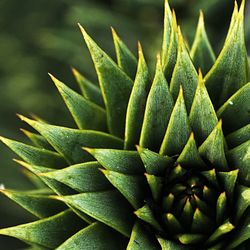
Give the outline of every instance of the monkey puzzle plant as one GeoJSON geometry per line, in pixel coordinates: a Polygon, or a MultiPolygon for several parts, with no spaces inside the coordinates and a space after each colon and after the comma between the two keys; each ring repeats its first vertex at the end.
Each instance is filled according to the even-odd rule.
{"type": "Polygon", "coordinates": [[[20,115],[19,117],[39,133],[23,130],[34,145],[29,145],[5,138],[0,139],[23,160],[15,160],[25,168],[37,188],[30,191],[15,191],[2,188],[1,192],[37,217],[37,221],[0,230],[0,234],[15,237],[29,244],[32,249],[132,249],[247,249],[250,245],[250,188],[250,97],[249,68],[244,38],[244,0],[239,10],[236,3],[225,44],[216,59],[206,34],[202,12],[198,24],[195,39],[190,51],[177,24],[175,15],[166,0],[162,51],[157,57],[155,74],[152,80],[140,43],[138,47],[138,61],[112,29],[117,58],[117,64],[96,44],[81,26],[80,27],[93,60],[99,81],[99,86],[93,84],[73,68],[73,72],[82,91],[80,95],[52,76],[51,77],[76,123],[77,129],[56,126],[39,119],[30,119],[20,115]]]}

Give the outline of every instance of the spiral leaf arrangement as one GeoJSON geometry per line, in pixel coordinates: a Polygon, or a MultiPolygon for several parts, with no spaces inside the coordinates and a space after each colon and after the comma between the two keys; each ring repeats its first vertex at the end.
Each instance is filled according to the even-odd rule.
{"type": "Polygon", "coordinates": [[[16,153],[22,160],[15,160],[22,165],[36,188],[30,191],[17,191],[1,188],[1,192],[35,216],[37,221],[0,230],[0,234],[15,237],[29,244],[32,249],[95,249],[109,250],[126,249],[130,250],[145,249],[210,249],[249,249],[250,243],[250,96],[249,67],[244,38],[244,0],[239,8],[235,6],[225,43],[218,57],[216,58],[205,30],[203,14],[201,12],[194,41],[190,51],[177,23],[175,15],[166,0],[162,50],[157,57],[155,73],[153,80],[143,54],[142,46],[138,43],[138,61],[113,29],[112,31],[117,58],[116,64],[93,40],[80,25],[82,34],[92,57],[100,85],[93,84],[73,68],[73,73],[81,89],[81,94],[77,93],[55,78],[51,76],[78,128],[69,128],[52,125],[38,118],[30,119],[23,116],[18,116],[39,133],[22,130],[34,145],[29,145],[13,140],[1,137],[2,141],[16,153]]]}

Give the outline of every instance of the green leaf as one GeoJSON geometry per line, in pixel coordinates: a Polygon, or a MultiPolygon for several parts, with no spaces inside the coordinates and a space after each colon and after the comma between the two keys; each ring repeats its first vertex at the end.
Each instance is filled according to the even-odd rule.
{"type": "MultiPolygon", "coordinates": [[[[162,49],[161,53],[162,61],[163,66],[165,66],[167,63],[169,59],[169,55],[171,55],[171,50],[169,50],[170,45],[171,43],[171,39],[173,39],[172,35],[173,31],[172,19],[172,15],[171,10],[169,5],[168,0],[165,1],[164,12],[164,27],[162,43],[162,49]]],[[[173,44],[173,41],[172,42],[173,44]]]]}
{"type": "Polygon", "coordinates": [[[158,240],[161,246],[162,250],[183,250],[188,249],[185,246],[181,245],[178,244],[171,240],[171,241],[158,237],[158,240]]]}
{"type": "Polygon", "coordinates": [[[33,133],[25,129],[20,129],[30,140],[33,144],[34,146],[49,150],[53,150],[52,146],[48,143],[46,139],[40,135],[35,133],[33,133]]]}
{"type": "Polygon", "coordinates": [[[217,116],[221,119],[222,119],[224,124],[225,124],[225,130],[228,132],[232,132],[236,130],[241,128],[246,125],[249,125],[250,121],[250,81],[249,83],[245,85],[241,88],[231,97],[223,104],[217,112],[217,116]],[[232,119],[232,114],[237,114],[237,119],[232,119]]]}
{"type": "Polygon", "coordinates": [[[249,79],[249,74],[247,54],[245,46],[244,35],[244,4],[242,4],[240,11],[233,16],[232,25],[228,33],[228,36],[226,40],[222,50],[215,63],[211,69],[208,73],[205,78],[206,86],[213,103],[216,108],[221,105],[232,95],[239,89],[247,83],[249,79]]]}
{"type": "Polygon", "coordinates": [[[199,148],[199,152],[201,156],[208,160],[212,165],[212,166],[218,170],[227,170],[228,168],[224,147],[225,147],[224,142],[224,137],[222,129],[222,121],[220,120],[216,126],[207,138],[199,148]]]}
{"type": "Polygon", "coordinates": [[[141,46],[139,43],[138,49],[139,59],[138,63],[138,67],[135,80],[129,100],[126,117],[125,140],[125,149],[134,149],[135,145],[139,143],[140,136],[146,104],[147,98],[151,84],[148,67],[147,67],[141,46]]]}
{"type": "Polygon", "coordinates": [[[194,211],[193,219],[191,227],[192,232],[195,233],[201,233],[209,231],[211,231],[211,228],[213,228],[213,224],[210,218],[201,211],[200,209],[196,208],[195,213],[194,211]]]}
{"type": "Polygon", "coordinates": [[[164,179],[163,177],[159,177],[154,175],[151,175],[146,173],[145,175],[147,179],[148,184],[151,190],[153,198],[157,203],[161,197],[162,191],[164,183],[164,179]]]}
{"type": "Polygon", "coordinates": [[[226,140],[229,146],[234,147],[238,146],[249,140],[250,140],[250,124],[249,124],[230,134],[226,137],[226,140]]]}
{"type": "Polygon", "coordinates": [[[204,242],[205,237],[206,238],[204,234],[180,234],[178,237],[179,241],[183,244],[187,245],[191,244],[195,244],[204,242]]]}
{"type": "Polygon", "coordinates": [[[218,121],[213,105],[207,92],[201,72],[200,71],[199,76],[198,85],[196,90],[189,117],[190,120],[190,124],[195,135],[196,139],[198,143],[202,143],[208,136],[212,131],[216,125],[218,121]]]}
{"type": "Polygon", "coordinates": [[[93,60],[97,73],[104,101],[106,108],[107,116],[107,120],[109,131],[114,135],[122,138],[124,137],[125,121],[127,106],[133,83],[132,81],[118,66],[92,39],[81,26],[80,26],[84,39],[87,45],[93,60]]]}
{"type": "Polygon", "coordinates": [[[144,200],[147,193],[149,193],[148,187],[145,178],[142,176],[124,174],[112,171],[106,170],[104,170],[102,171],[108,180],[112,183],[115,188],[119,190],[121,194],[125,197],[134,208],[137,209],[142,206],[144,200]]]}
{"type": "Polygon", "coordinates": [[[25,209],[32,214],[39,218],[42,218],[54,215],[54,214],[58,213],[66,208],[64,204],[62,202],[52,199],[47,195],[37,194],[35,194],[31,192],[24,192],[9,190],[3,189],[5,190],[0,190],[0,192],[25,209]]]}
{"type": "Polygon", "coordinates": [[[230,232],[235,228],[234,225],[233,225],[228,221],[218,227],[212,235],[208,238],[207,243],[207,244],[211,244],[210,243],[215,241],[222,237],[226,234],[230,232]]]}
{"type": "Polygon", "coordinates": [[[47,173],[43,173],[41,176],[56,180],[66,185],[79,192],[90,192],[101,191],[109,189],[113,188],[112,187],[101,172],[100,171],[101,166],[99,163],[95,162],[88,162],[86,163],[82,163],[65,168],[61,170],[53,171],[47,173]]]}
{"type": "Polygon", "coordinates": [[[178,42],[179,40],[178,48],[178,52],[177,59],[172,76],[170,84],[170,91],[173,97],[174,101],[177,99],[180,88],[182,85],[184,97],[187,110],[189,112],[191,107],[197,86],[198,80],[198,76],[189,54],[186,47],[184,40],[180,31],[179,29],[178,31],[178,42]]]}
{"type": "Polygon", "coordinates": [[[227,206],[227,200],[226,193],[224,192],[220,194],[217,200],[216,209],[216,223],[217,225],[221,225],[221,224],[227,216],[228,215],[227,206]]]}
{"type": "Polygon", "coordinates": [[[160,146],[166,130],[167,126],[173,107],[173,101],[169,91],[168,84],[163,73],[160,58],[158,55],[155,75],[152,86],[149,93],[147,100],[145,113],[141,133],[140,142],[140,146],[145,148],[149,148],[152,150],[159,150],[160,146]]]}
{"type": "Polygon", "coordinates": [[[220,178],[222,181],[225,190],[227,195],[231,200],[232,201],[234,196],[234,192],[236,184],[237,178],[238,178],[239,170],[237,170],[239,169],[227,172],[218,172],[218,174],[220,178]]]}
{"type": "Polygon", "coordinates": [[[132,79],[134,79],[135,73],[136,73],[137,61],[134,55],[133,54],[124,43],[117,34],[115,30],[112,28],[111,27],[114,42],[117,60],[118,66],[132,79]]]}
{"type": "Polygon", "coordinates": [[[111,190],[112,191],[95,192],[83,193],[75,195],[62,197],[60,196],[56,198],[68,203],[79,210],[96,219],[113,228],[125,236],[129,237],[130,233],[132,229],[133,219],[134,219],[132,213],[131,209],[129,205],[117,191],[111,190]]]}
{"type": "Polygon", "coordinates": [[[150,207],[147,204],[142,207],[134,212],[138,218],[146,222],[152,226],[157,230],[161,232],[162,230],[161,226],[155,218],[153,213],[150,207]]]}
{"type": "Polygon", "coordinates": [[[120,235],[103,224],[96,222],[81,230],[74,235],[68,239],[61,245],[55,250],[59,250],[73,249],[95,250],[102,250],[106,249],[111,250],[120,250],[124,249],[124,240],[121,235],[120,235]]]}
{"type": "Polygon", "coordinates": [[[52,151],[40,148],[38,148],[16,141],[2,137],[0,137],[0,140],[12,150],[20,157],[25,161],[33,165],[43,165],[44,167],[57,168],[61,168],[66,165],[66,163],[63,157],[57,153],[52,151]]]}
{"type": "Polygon", "coordinates": [[[153,175],[161,175],[165,173],[166,169],[172,165],[173,161],[173,159],[167,156],[163,156],[148,149],[143,148],[139,146],[137,146],[137,151],[138,151],[145,168],[147,173],[153,175]]]}
{"type": "Polygon", "coordinates": [[[228,249],[232,249],[238,246],[244,242],[248,240],[249,240],[250,236],[250,217],[249,210],[247,215],[246,213],[246,216],[241,225],[239,225],[237,230],[236,230],[235,234],[230,237],[230,242],[227,246],[228,249]]]}
{"type": "Polygon", "coordinates": [[[51,145],[59,152],[71,163],[78,163],[83,161],[87,161],[91,159],[90,155],[82,150],[82,147],[86,146],[89,147],[112,148],[123,148],[123,141],[118,138],[102,132],[87,130],[82,130],[74,129],[58,126],[51,125],[32,120],[21,116],[19,117],[35,129],[46,138],[51,145]]]}
{"type": "Polygon", "coordinates": [[[142,250],[140,249],[160,250],[160,247],[158,243],[152,234],[152,233],[147,230],[146,229],[138,220],[134,225],[127,248],[127,250],[142,250]]]}
{"type": "Polygon", "coordinates": [[[180,154],[176,161],[178,163],[182,166],[189,168],[193,168],[196,169],[196,167],[206,168],[206,166],[202,159],[201,158],[198,151],[194,137],[194,135],[192,132],[184,148],[180,154]]]}
{"type": "Polygon", "coordinates": [[[104,108],[105,106],[101,91],[98,86],[94,84],[87,79],[76,70],[77,69],[72,68],[72,71],[74,75],[82,93],[85,98],[90,101],[104,108]]]}
{"type": "Polygon", "coordinates": [[[54,76],[50,75],[51,78],[55,84],[70,112],[79,129],[87,129],[103,131],[107,131],[106,118],[106,111],[94,103],[91,102],[86,99],[81,95],[71,89],[54,77],[54,76]]]}
{"type": "Polygon", "coordinates": [[[3,235],[14,237],[31,244],[36,244],[52,249],[54,249],[84,226],[84,224],[82,220],[72,212],[68,210],[51,217],[34,222],[29,223],[13,227],[8,228],[0,229],[0,234],[3,235]]]}
{"type": "Polygon", "coordinates": [[[106,169],[109,170],[126,174],[141,174],[145,172],[143,164],[138,153],[134,151],[121,150],[103,149],[99,149],[85,148],[90,154],[94,156],[99,163],[106,169]]]}
{"type": "Polygon", "coordinates": [[[181,224],[175,216],[175,215],[171,213],[166,213],[168,214],[163,215],[163,219],[164,223],[168,230],[169,231],[173,234],[180,233],[183,231],[183,228],[181,224]]]}
{"type": "Polygon", "coordinates": [[[211,68],[215,61],[215,55],[212,48],[207,35],[204,22],[204,16],[202,11],[200,11],[200,15],[198,23],[196,30],[195,38],[194,39],[191,50],[190,55],[197,70],[200,69],[204,73],[202,74],[206,74],[210,68],[211,68]]]}
{"type": "Polygon", "coordinates": [[[178,34],[177,22],[175,13],[173,10],[172,15],[171,15],[169,7],[166,8],[168,8],[165,12],[166,18],[169,18],[169,22],[171,22],[171,29],[170,40],[171,41],[167,42],[168,38],[169,35],[167,34],[169,31],[168,25],[165,21],[164,26],[164,37],[166,37],[167,38],[163,38],[163,44],[162,57],[163,55],[162,62],[162,66],[164,73],[165,76],[168,82],[170,82],[174,68],[176,63],[178,46],[178,37],[177,32],[178,34]]]}
{"type": "Polygon", "coordinates": [[[241,183],[246,185],[250,185],[250,170],[249,166],[250,162],[250,140],[248,140],[248,141],[244,143],[229,151],[227,155],[228,159],[233,167],[237,167],[239,170],[239,179],[241,183]]]}
{"type": "Polygon", "coordinates": [[[182,88],[180,88],[180,90],[179,95],[172,112],[165,136],[162,143],[160,150],[160,154],[164,155],[168,155],[172,156],[180,153],[186,144],[190,135],[191,131],[190,128],[186,109],[184,101],[183,92],[182,88]]]}
{"type": "Polygon", "coordinates": [[[236,212],[236,218],[237,222],[239,221],[244,213],[250,205],[250,188],[242,185],[238,185],[237,188],[237,195],[236,212]]]}

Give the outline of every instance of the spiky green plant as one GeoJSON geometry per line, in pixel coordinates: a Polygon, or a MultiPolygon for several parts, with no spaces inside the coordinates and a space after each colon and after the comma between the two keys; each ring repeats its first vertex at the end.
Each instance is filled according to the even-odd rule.
{"type": "Polygon", "coordinates": [[[37,221],[0,230],[0,234],[15,237],[31,245],[31,249],[101,249],[105,250],[130,249],[249,249],[250,225],[250,172],[250,97],[249,68],[244,39],[244,0],[239,10],[236,3],[227,37],[220,54],[216,59],[205,31],[202,12],[200,17],[194,42],[189,52],[176,21],[175,15],[166,1],[162,52],[157,57],[155,75],[152,81],[140,43],[138,47],[138,62],[113,29],[113,35],[117,58],[117,64],[94,42],[82,27],[80,27],[93,60],[98,77],[100,88],[87,80],[74,69],[73,72],[83,94],[77,93],[52,76],[51,77],[63,98],[79,129],[51,125],[39,119],[20,118],[36,130],[39,134],[23,130],[28,138],[33,142],[33,146],[5,138],[0,139],[24,161],[17,160],[25,169],[38,188],[27,192],[8,190],[1,186],[1,192],[37,217],[37,221]]]}

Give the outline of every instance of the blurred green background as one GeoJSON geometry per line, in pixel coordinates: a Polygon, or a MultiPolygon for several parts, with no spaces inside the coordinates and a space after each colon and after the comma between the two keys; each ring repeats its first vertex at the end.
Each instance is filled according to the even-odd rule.
{"type": "MultiPolygon", "coordinates": [[[[55,124],[74,126],[68,113],[47,74],[49,71],[73,88],[78,89],[71,73],[70,67],[74,66],[87,77],[94,81],[96,80],[91,60],[76,23],[80,22],[95,39],[110,55],[114,56],[114,50],[111,37],[110,26],[114,27],[122,38],[136,54],[137,39],[141,41],[148,59],[154,59],[154,55],[159,51],[161,44],[163,12],[163,0],[81,0],[27,0],[23,1],[15,0],[0,0],[0,134],[18,140],[25,140],[19,128],[26,127],[16,117],[16,112],[26,115],[35,114],[55,124]]],[[[233,0],[171,0],[170,3],[175,9],[185,37],[191,42],[194,34],[200,8],[204,10],[208,34],[217,54],[221,47],[229,24],[234,2],[233,0]]],[[[20,167],[10,160],[15,156],[4,146],[0,144],[0,184],[2,183],[8,188],[26,189],[32,186],[23,175],[20,167]]],[[[9,226],[28,221],[32,218],[25,213],[11,202],[0,196],[0,227],[9,226]]],[[[2,237],[0,241],[0,249],[20,249],[24,246],[17,241],[2,237]]],[[[250,50],[250,6],[249,1],[246,10],[246,37],[248,48],[250,50]]]]}

